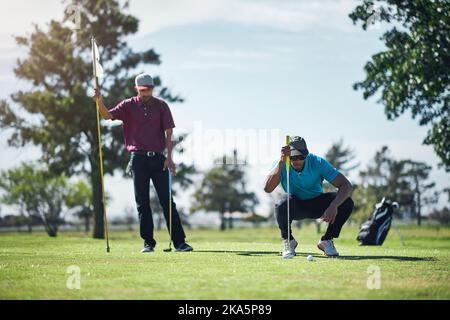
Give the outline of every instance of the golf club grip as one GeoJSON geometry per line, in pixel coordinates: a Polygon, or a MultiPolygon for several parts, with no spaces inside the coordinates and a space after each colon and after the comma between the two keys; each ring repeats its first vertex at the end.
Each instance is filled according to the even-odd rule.
{"type": "MultiPolygon", "coordinates": [[[[290,167],[290,156],[288,156],[290,155],[286,156],[286,169],[287,173],[289,173],[290,167]]],[[[287,136],[286,134],[285,143],[287,147],[290,143],[290,136],[288,135],[287,136]]]]}

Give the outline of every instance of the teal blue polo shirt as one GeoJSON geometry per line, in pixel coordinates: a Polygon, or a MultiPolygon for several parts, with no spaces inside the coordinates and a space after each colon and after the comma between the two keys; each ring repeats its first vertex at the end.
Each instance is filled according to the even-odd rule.
{"type": "MultiPolygon", "coordinates": [[[[335,168],[326,160],[311,153],[310,152],[305,160],[305,164],[303,169],[301,172],[297,172],[291,165],[290,170],[290,194],[295,196],[301,200],[305,200],[315,198],[323,193],[323,181],[324,179],[331,183],[339,174],[339,171],[335,168]]],[[[287,190],[287,180],[286,165],[283,165],[280,180],[282,186],[285,191],[287,190]]],[[[273,163],[272,170],[273,170],[280,160],[278,160],[273,163]]]]}

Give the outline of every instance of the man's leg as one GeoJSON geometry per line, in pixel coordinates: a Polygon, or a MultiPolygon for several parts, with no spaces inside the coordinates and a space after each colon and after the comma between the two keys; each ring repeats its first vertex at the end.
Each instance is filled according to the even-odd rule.
{"type": "Polygon", "coordinates": [[[322,238],[322,240],[330,240],[334,238],[338,238],[340,234],[342,227],[348,219],[353,210],[354,206],[353,200],[349,196],[338,208],[338,212],[334,222],[331,224],[329,224],[325,234],[322,238]]]}
{"type": "Polygon", "coordinates": [[[150,183],[150,169],[148,165],[148,158],[144,155],[133,155],[131,161],[131,165],[133,176],[135,199],[139,217],[140,225],[140,234],[142,239],[148,244],[154,247],[156,243],[153,237],[153,228],[154,228],[150,203],[149,191],[150,183]]]}
{"type": "MultiPolygon", "coordinates": [[[[155,167],[152,171],[151,176],[155,189],[158,195],[158,198],[162,207],[168,229],[170,228],[169,223],[169,169],[163,170],[164,157],[154,157],[155,162],[152,167],[155,167]]],[[[171,236],[174,246],[177,247],[181,244],[185,242],[185,235],[178,212],[176,206],[172,196],[171,206],[172,204],[172,236],[171,236]]]]}
{"type": "MultiPolygon", "coordinates": [[[[285,198],[276,205],[275,210],[276,217],[281,234],[282,239],[288,239],[288,233],[287,210],[287,199],[285,198]]],[[[292,235],[292,228],[290,227],[293,220],[299,220],[303,219],[307,217],[307,213],[302,209],[302,201],[293,196],[290,196],[289,201],[290,210],[289,215],[289,229],[290,233],[289,238],[294,239],[292,235]]]]}
{"type": "MultiPolygon", "coordinates": [[[[321,240],[330,240],[333,238],[338,238],[342,227],[349,217],[353,209],[353,202],[351,198],[347,198],[338,208],[338,212],[334,222],[329,224],[325,234],[322,236],[321,240]]],[[[303,204],[307,210],[308,214],[308,218],[318,219],[322,216],[325,211],[329,206],[336,196],[336,192],[332,192],[328,193],[325,193],[315,198],[303,201],[303,204]]]]}

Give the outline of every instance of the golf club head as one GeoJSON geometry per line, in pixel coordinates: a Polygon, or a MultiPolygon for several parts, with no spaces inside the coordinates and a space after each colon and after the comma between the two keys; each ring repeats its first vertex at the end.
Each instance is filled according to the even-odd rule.
{"type": "Polygon", "coordinates": [[[170,252],[173,250],[171,248],[167,248],[167,249],[162,250],[165,252],[170,252]]]}

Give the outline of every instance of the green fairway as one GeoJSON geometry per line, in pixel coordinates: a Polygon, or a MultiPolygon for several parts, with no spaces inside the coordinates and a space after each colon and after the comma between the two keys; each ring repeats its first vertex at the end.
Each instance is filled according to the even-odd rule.
{"type": "Polygon", "coordinates": [[[56,238],[50,238],[43,234],[0,234],[0,299],[450,299],[450,228],[404,227],[400,229],[406,244],[403,248],[392,228],[383,247],[359,247],[355,239],[357,227],[344,227],[341,237],[334,242],[341,254],[341,258],[325,258],[316,247],[318,236],[313,225],[294,230],[294,235],[299,242],[296,258],[284,261],[280,256],[281,244],[278,230],[274,228],[239,229],[223,232],[212,230],[187,230],[188,242],[195,248],[194,252],[181,253],[175,252],[166,253],[161,251],[168,246],[167,231],[156,233],[158,244],[154,253],[140,254],[142,243],[137,232],[111,232],[111,253],[106,254],[104,241],[92,239],[80,233],[62,233],[56,238]],[[66,285],[68,277],[67,268],[72,265],[80,267],[81,289],[69,290],[66,285]],[[380,268],[381,288],[369,290],[367,286],[370,268],[380,268]],[[314,256],[314,262],[308,262],[305,257],[310,254],[314,256]]]}

